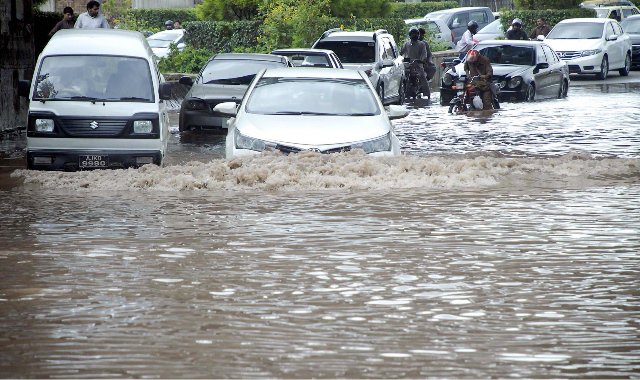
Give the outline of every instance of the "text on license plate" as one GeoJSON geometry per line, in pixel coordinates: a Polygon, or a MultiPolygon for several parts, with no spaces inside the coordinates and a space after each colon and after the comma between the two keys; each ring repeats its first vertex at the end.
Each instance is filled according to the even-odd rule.
{"type": "Polygon", "coordinates": [[[79,155],[79,164],[80,168],[101,168],[108,167],[109,163],[109,155],[79,155]]]}

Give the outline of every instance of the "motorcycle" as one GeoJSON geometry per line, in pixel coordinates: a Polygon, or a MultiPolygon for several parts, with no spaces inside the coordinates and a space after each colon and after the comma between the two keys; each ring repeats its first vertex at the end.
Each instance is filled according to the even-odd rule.
{"type": "MultiPolygon", "coordinates": [[[[410,58],[405,58],[403,62],[405,70],[405,84],[404,88],[405,92],[405,99],[416,99],[421,92],[419,75],[421,74],[422,67],[423,63],[417,60],[411,61],[410,58]]],[[[430,93],[422,94],[422,95],[430,97],[430,93]]]]}
{"type": "MultiPolygon", "coordinates": [[[[481,76],[475,76],[467,80],[466,76],[455,76],[455,84],[453,87],[457,90],[457,94],[451,99],[448,112],[451,113],[455,112],[456,113],[474,110],[483,110],[482,90],[478,89],[481,80],[481,76]]],[[[497,97],[497,88],[495,84],[491,83],[491,88],[483,91],[492,91],[492,109],[499,109],[500,107],[497,97]]]]}

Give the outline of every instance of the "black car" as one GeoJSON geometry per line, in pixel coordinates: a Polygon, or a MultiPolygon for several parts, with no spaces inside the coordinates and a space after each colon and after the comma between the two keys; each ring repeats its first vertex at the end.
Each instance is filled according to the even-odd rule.
{"type": "Polygon", "coordinates": [[[630,35],[632,45],[632,55],[631,68],[640,68],[640,15],[634,15],[625,18],[621,24],[623,31],[630,35]]]}
{"type": "Polygon", "coordinates": [[[222,53],[214,56],[206,63],[194,81],[188,76],[182,77],[178,83],[191,87],[181,104],[179,120],[179,130],[183,131],[207,129],[218,129],[225,128],[225,119],[212,110],[219,103],[232,101],[240,103],[250,83],[259,71],[266,68],[291,67],[289,60],[285,57],[271,54],[243,53],[222,53]]]}
{"type": "MultiPolygon", "coordinates": [[[[478,43],[474,48],[491,61],[493,70],[493,82],[497,84],[500,89],[498,97],[500,101],[531,101],[538,98],[563,97],[567,96],[570,81],[567,63],[559,58],[555,52],[546,44],[540,41],[489,40],[478,43]]],[[[450,100],[455,96],[457,90],[451,87],[455,84],[451,76],[446,74],[442,77],[440,89],[440,100],[442,105],[448,105],[450,100]]],[[[464,76],[464,61],[455,66],[456,72],[464,76]]]]}

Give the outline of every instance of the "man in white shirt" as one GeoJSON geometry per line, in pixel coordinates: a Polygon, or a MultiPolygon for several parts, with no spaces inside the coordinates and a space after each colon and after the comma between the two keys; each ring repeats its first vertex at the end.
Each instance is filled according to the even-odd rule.
{"type": "Polygon", "coordinates": [[[457,50],[459,53],[459,59],[463,59],[466,55],[469,50],[479,41],[472,37],[477,33],[478,29],[478,24],[472,19],[468,24],[467,31],[463,34],[461,38],[457,44],[457,50]]]}
{"type": "Polygon", "coordinates": [[[100,7],[100,3],[96,0],[92,0],[87,3],[87,12],[80,14],[77,19],[75,24],[75,28],[83,28],[87,29],[96,28],[102,28],[109,29],[110,27],[107,21],[103,15],[99,11],[100,7]]]}

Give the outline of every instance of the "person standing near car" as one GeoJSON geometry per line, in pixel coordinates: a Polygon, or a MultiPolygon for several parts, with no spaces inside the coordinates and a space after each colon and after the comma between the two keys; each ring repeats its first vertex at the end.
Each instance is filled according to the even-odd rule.
{"type": "Polygon", "coordinates": [[[424,68],[424,64],[428,63],[429,56],[427,52],[427,44],[423,41],[419,41],[419,31],[417,27],[412,27],[409,32],[409,41],[405,42],[400,51],[400,54],[405,58],[409,58],[411,62],[417,61],[422,64],[417,65],[418,71],[418,77],[420,89],[420,92],[429,99],[430,97],[430,90],[427,78],[424,68]]]}
{"type": "Polygon", "coordinates": [[[436,66],[433,62],[433,58],[431,49],[427,40],[425,40],[426,32],[425,28],[419,27],[419,40],[425,43],[427,51],[427,60],[424,64],[424,68],[427,78],[427,80],[431,80],[435,74],[436,70],[436,66]]]}
{"type": "Polygon", "coordinates": [[[512,22],[511,27],[506,33],[506,39],[511,40],[529,40],[529,38],[522,28],[522,22],[519,18],[515,18],[512,22]]]}
{"type": "Polygon", "coordinates": [[[100,2],[92,0],[87,3],[87,11],[79,15],[74,27],[80,29],[91,29],[102,28],[109,29],[110,27],[106,19],[99,11],[100,7],[100,2]]]}
{"type": "Polygon", "coordinates": [[[493,109],[493,105],[492,100],[493,96],[491,86],[491,80],[493,73],[492,66],[490,60],[482,55],[476,50],[470,50],[467,55],[464,66],[464,70],[469,81],[473,79],[472,78],[477,76],[480,77],[473,82],[476,88],[480,91],[484,110],[493,109]]]}
{"type": "Polygon", "coordinates": [[[49,32],[48,36],[51,37],[60,29],[70,29],[74,28],[74,12],[72,8],[67,6],[63,10],[63,19],[56,24],[53,29],[49,32]]]}
{"type": "Polygon", "coordinates": [[[478,41],[474,36],[477,32],[479,27],[476,21],[470,20],[467,26],[467,32],[466,30],[457,44],[457,50],[459,53],[459,59],[463,59],[467,53],[478,41]]]}
{"type": "Polygon", "coordinates": [[[536,28],[533,29],[529,36],[530,39],[535,40],[540,35],[546,36],[550,31],[550,27],[546,24],[546,22],[544,18],[540,17],[536,22],[536,28]]]}

